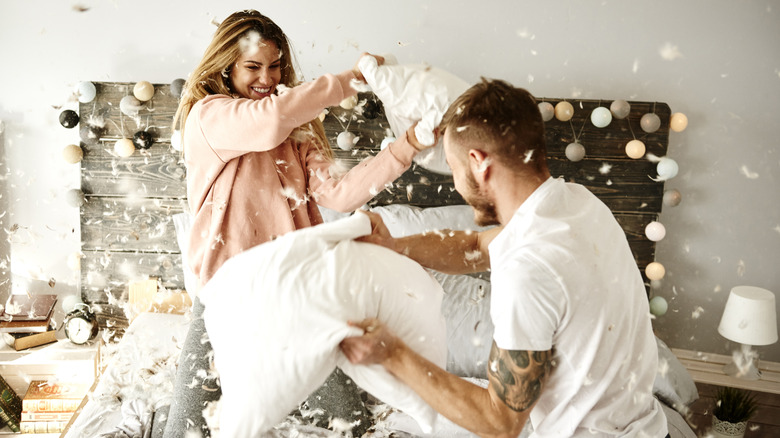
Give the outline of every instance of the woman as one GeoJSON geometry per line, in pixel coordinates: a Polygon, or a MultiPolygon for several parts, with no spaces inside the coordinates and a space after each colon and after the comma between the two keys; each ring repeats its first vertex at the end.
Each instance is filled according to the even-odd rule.
{"type": "MultiPolygon", "coordinates": [[[[235,12],[222,22],[201,61],[187,82],[175,119],[182,132],[187,170],[188,203],[194,216],[187,258],[202,287],[227,259],[238,253],[288,232],[322,223],[318,205],[344,212],[356,210],[409,168],[414,156],[425,147],[417,142],[412,130],[374,157],[358,165],[340,178],[331,177],[332,155],[318,115],[326,108],[356,94],[350,83],[364,80],[357,67],[335,75],[325,75],[311,82],[299,84],[288,39],[275,23],[255,10],[235,12]]],[[[212,379],[201,382],[197,371],[209,369],[210,344],[203,338],[202,306],[196,298],[193,308],[194,320],[181,356],[173,403],[166,427],[166,436],[182,436],[190,424],[207,432],[201,414],[205,401],[219,399],[219,389],[212,379]]],[[[369,427],[364,420],[359,430],[369,427]]],[[[339,386],[329,380],[328,387],[339,386]]]]}

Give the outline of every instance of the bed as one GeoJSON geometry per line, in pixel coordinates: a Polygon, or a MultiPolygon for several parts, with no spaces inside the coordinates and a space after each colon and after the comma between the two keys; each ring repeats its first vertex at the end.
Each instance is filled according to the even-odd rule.
{"type": "MultiPolygon", "coordinates": [[[[155,133],[158,141],[151,149],[123,163],[106,151],[105,143],[126,135],[107,124],[100,143],[87,151],[82,169],[82,189],[89,202],[82,209],[82,238],[87,260],[82,265],[83,299],[99,309],[102,327],[119,333],[120,341],[103,348],[105,372],[63,436],[72,438],[100,436],[160,436],[170,398],[177,360],[189,321],[188,315],[146,311],[131,319],[124,313],[128,284],[140,276],[157,276],[160,293],[186,288],[188,272],[180,256],[186,244],[188,216],[183,211],[183,169],[169,141],[169,122],[175,102],[167,84],[158,84],[147,130],[155,133]],[[129,251],[121,254],[106,236],[111,233],[107,207],[122,219],[143,213],[143,233],[133,228],[129,251]],[[127,187],[134,188],[127,201],[117,197],[127,187]],[[134,267],[133,278],[122,277],[131,263],[134,267]]],[[[629,116],[600,129],[588,122],[591,111],[612,101],[568,100],[575,110],[573,119],[563,122],[553,118],[546,125],[551,174],[584,184],[609,206],[624,229],[640,269],[654,260],[655,245],[644,236],[644,225],[656,219],[662,208],[663,182],[656,179],[656,160],[627,158],[623,148],[630,139],[642,139],[649,156],[664,157],[668,142],[670,109],[664,103],[632,102],[629,116]],[[587,146],[586,158],[576,163],[566,158],[566,145],[576,141],[587,146]],[[639,128],[639,119],[648,112],[660,116],[661,129],[648,133],[639,128]]],[[[451,177],[416,164],[393,186],[378,194],[365,208],[381,213],[393,235],[403,235],[440,228],[475,229],[470,209],[454,190],[451,177]]],[[[487,274],[454,276],[431,272],[444,291],[440,309],[446,323],[446,369],[479,385],[485,383],[485,363],[491,343],[492,327],[489,316],[490,284],[487,274]]],[[[360,93],[357,107],[332,107],[323,121],[332,145],[337,144],[336,137],[350,126],[359,139],[352,150],[333,149],[337,162],[348,167],[375,153],[388,133],[388,124],[381,105],[370,113],[365,109],[379,101],[370,93],[360,93]]],[[[671,437],[696,437],[684,419],[688,405],[698,397],[693,380],[662,341],[657,339],[660,363],[654,391],[666,411],[671,437]]],[[[437,419],[435,432],[425,433],[413,418],[369,395],[369,404],[374,418],[373,437],[474,436],[445,420],[437,419]]],[[[121,97],[131,92],[133,83],[98,83],[98,104],[80,107],[82,114],[99,112],[105,117],[122,118],[115,110],[121,97]]],[[[275,437],[333,436],[330,430],[302,424],[299,418],[289,417],[268,434],[275,437]]],[[[325,222],[339,221],[345,215],[322,209],[325,222]]],[[[564,99],[539,99],[554,106],[564,99]]],[[[219,406],[212,406],[212,422],[219,406]]],[[[216,423],[212,430],[219,433],[216,423]]]]}

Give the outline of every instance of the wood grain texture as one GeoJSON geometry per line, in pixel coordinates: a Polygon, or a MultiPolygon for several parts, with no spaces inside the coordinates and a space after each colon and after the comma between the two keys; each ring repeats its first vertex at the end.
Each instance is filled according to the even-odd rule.
{"type": "MultiPolygon", "coordinates": [[[[132,94],[134,83],[96,82],[97,96],[93,102],[79,104],[82,124],[96,121],[104,125],[99,139],[84,141],[81,186],[87,201],[81,209],[82,251],[85,255],[81,276],[82,300],[100,305],[101,325],[116,327],[126,326],[121,307],[126,300],[128,283],[151,276],[159,277],[164,288],[183,289],[181,260],[171,216],[186,209],[186,172],[181,154],[170,146],[172,119],[178,104],[167,84],[155,84],[155,96],[143,106],[135,117],[120,112],[121,99],[132,94]],[[116,139],[130,138],[139,130],[147,130],[156,141],[150,149],[137,151],[129,158],[118,157],[113,149],[116,139]]],[[[663,182],[653,180],[656,176],[656,163],[645,158],[635,160],[627,157],[624,150],[627,141],[638,139],[644,142],[648,153],[658,157],[665,156],[668,142],[670,111],[667,104],[650,102],[631,102],[631,113],[625,120],[614,119],[606,128],[596,128],[590,121],[590,112],[599,105],[609,108],[610,100],[575,100],[568,100],[576,108],[571,121],[563,122],[554,119],[546,123],[548,162],[552,175],[585,185],[610,208],[625,231],[634,256],[641,270],[655,258],[655,243],[644,237],[644,227],[659,216],[662,208],[663,182]],[[575,164],[564,157],[566,145],[576,140],[586,148],[586,157],[575,164]],[[641,130],[639,119],[649,111],[657,114],[662,122],[659,131],[648,133],[641,130]]],[[[363,114],[364,102],[377,99],[370,93],[361,93],[356,109],[329,108],[323,123],[337,163],[347,169],[379,152],[382,141],[392,133],[380,103],[376,117],[370,118],[363,114]],[[338,148],[336,137],[346,129],[358,137],[355,147],[347,152],[338,148]]],[[[463,200],[455,190],[451,176],[434,173],[414,164],[400,179],[369,202],[370,206],[401,203],[424,207],[463,204],[463,200]]],[[[562,99],[539,98],[554,105],[562,99]]]]}

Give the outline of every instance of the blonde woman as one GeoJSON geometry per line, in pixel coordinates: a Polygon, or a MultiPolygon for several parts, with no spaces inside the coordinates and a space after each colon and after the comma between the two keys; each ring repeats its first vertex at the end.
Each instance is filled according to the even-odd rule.
{"type": "MultiPolygon", "coordinates": [[[[412,130],[371,159],[363,162],[338,179],[331,176],[332,154],[318,116],[326,108],[356,94],[350,82],[364,80],[357,66],[336,75],[326,74],[313,81],[299,84],[288,39],[274,22],[255,10],[235,12],[222,22],[199,64],[188,79],[174,120],[182,132],[187,177],[188,203],[194,216],[187,261],[198,278],[199,286],[205,285],[225,261],[236,254],[286,233],[322,223],[318,205],[344,212],[356,210],[409,168],[414,156],[425,147],[417,142],[412,130]]],[[[205,335],[202,319],[203,307],[196,298],[193,313],[195,317],[181,356],[173,402],[166,426],[166,436],[182,436],[191,428],[208,433],[201,415],[205,402],[219,398],[218,384],[212,379],[201,380],[197,371],[208,370],[211,347],[205,335]]],[[[349,406],[343,411],[326,413],[348,420],[355,406],[349,406]]],[[[365,417],[354,431],[358,437],[368,426],[365,417]]],[[[340,386],[330,380],[327,385],[330,391],[340,386]]],[[[343,377],[331,376],[342,383],[346,381],[343,377]]],[[[361,402],[358,410],[368,414],[361,402]]],[[[316,399],[330,398],[323,394],[316,399]]]]}

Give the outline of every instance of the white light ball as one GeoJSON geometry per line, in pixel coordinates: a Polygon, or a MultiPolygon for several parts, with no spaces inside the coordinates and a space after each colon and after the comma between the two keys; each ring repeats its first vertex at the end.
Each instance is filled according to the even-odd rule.
{"type": "Polygon", "coordinates": [[[653,221],[646,226],[645,230],[645,234],[648,239],[652,241],[657,242],[661,240],[665,237],[666,231],[664,225],[657,221],[653,221]]]}
{"type": "Polygon", "coordinates": [[[646,151],[645,145],[642,141],[634,139],[628,142],[626,145],[625,149],[627,156],[633,159],[638,159],[643,157],[646,151]]]}
{"type": "Polygon", "coordinates": [[[663,197],[663,204],[670,207],[674,207],[680,204],[682,199],[681,193],[675,189],[671,189],[664,192],[663,197]]]}
{"type": "Polygon", "coordinates": [[[80,146],[74,144],[70,144],[65,147],[62,151],[63,158],[67,163],[71,164],[75,164],[81,161],[83,157],[83,151],[80,146]]]}
{"type": "Polygon", "coordinates": [[[341,101],[339,105],[343,108],[349,110],[353,109],[357,104],[358,102],[357,94],[353,96],[349,97],[341,101]]]}
{"type": "Polygon", "coordinates": [[[610,110],[614,118],[619,119],[623,119],[629,115],[630,111],[630,104],[625,100],[620,99],[612,102],[610,106],[610,110]]]}
{"type": "Polygon", "coordinates": [[[583,159],[585,155],[586,151],[583,145],[579,143],[575,142],[567,145],[565,150],[565,154],[568,159],[573,162],[577,162],[583,159]]]}
{"type": "Polygon", "coordinates": [[[660,117],[653,113],[644,114],[640,120],[640,125],[643,131],[650,133],[657,131],[660,127],[661,123],[660,117]]]}
{"type": "Polygon", "coordinates": [[[569,120],[573,117],[574,111],[572,104],[566,101],[562,101],[555,105],[555,117],[559,120],[564,122],[569,120]]]}
{"type": "Polygon", "coordinates": [[[120,111],[124,114],[130,117],[134,117],[138,115],[139,111],[143,109],[144,105],[136,97],[129,95],[123,97],[120,101],[120,111]]]}
{"type": "Polygon", "coordinates": [[[71,189],[65,193],[65,198],[66,202],[72,207],[77,208],[81,207],[86,201],[84,194],[81,190],[76,188],[77,189],[71,189]]]}
{"type": "Polygon", "coordinates": [[[682,113],[675,113],[671,115],[670,123],[670,127],[673,131],[678,132],[685,130],[688,124],[688,120],[686,115],[682,113]]]}
{"type": "Polygon", "coordinates": [[[129,157],[135,152],[135,147],[131,139],[127,138],[123,138],[118,140],[117,140],[114,146],[114,152],[119,156],[124,158],[129,157]]]}
{"type": "Polygon", "coordinates": [[[81,264],[81,260],[83,256],[81,252],[74,252],[69,255],[67,259],[67,267],[73,271],[80,271],[81,264]]]}
{"type": "Polygon", "coordinates": [[[380,145],[380,150],[384,150],[388,145],[396,141],[396,138],[392,136],[386,136],[382,141],[380,145]]]}
{"type": "Polygon", "coordinates": [[[352,133],[347,131],[344,131],[339,134],[337,138],[337,143],[339,147],[343,150],[348,151],[353,149],[355,145],[356,140],[356,136],[352,133]]]}
{"type": "Polygon", "coordinates": [[[610,111],[606,108],[601,106],[594,109],[591,114],[591,121],[593,125],[599,128],[603,128],[607,126],[611,123],[612,119],[612,115],[610,111]]]}
{"type": "Polygon", "coordinates": [[[182,151],[183,146],[182,142],[182,138],[181,131],[179,130],[174,130],[171,137],[170,141],[171,145],[172,148],[178,151],[182,151]]]}
{"type": "Polygon", "coordinates": [[[87,103],[92,101],[96,96],[96,88],[93,83],[88,81],[84,81],[79,83],[76,88],[76,92],[78,97],[79,102],[83,103],[87,103]]]}
{"type": "Polygon", "coordinates": [[[651,262],[646,266],[645,271],[646,276],[650,280],[658,280],[662,279],[665,275],[665,267],[661,263],[657,262],[651,262]]]}
{"type": "Polygon", "coordinates": [[[144,102],[150,100],[153,96],[155,92],[154,86],[150,82],[146,81],[141,81],[136,83],[133,90],[133,94],[139,101],[144,102]]]}
{"type": "Polygon", "coordinates": [[[76,295],[66,295],[62,300],[61,305],[62,309],[66,314],[70,312],[75,309],[78,304],[82,303],[81,298],[76,295]]]}
{"type": "Polygon", "coordinates": [[[555,110],[552,104],[548,102],[540,102],[538,105],[543,121],[546,122],[550,121],[555,115],[555,110]]]}
{"type": "Polygon", "coordinates": [[[651,299],[649,303],[651,315],[652,314],[657,317],[662,316],[667,312],[668,308],[668,303],[664,298],[660,296],[656,296],[651,299]]]}
{"type": "Polygon", "coordinates": [[[679,168],[677,163],[673,159],[665,157],[661,157],[657,164],[657,168],[658,178],[665,181],[674,177],[678,174],[679,168]]]}

